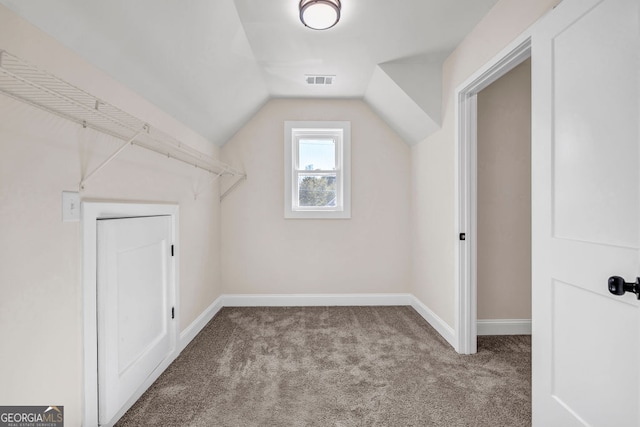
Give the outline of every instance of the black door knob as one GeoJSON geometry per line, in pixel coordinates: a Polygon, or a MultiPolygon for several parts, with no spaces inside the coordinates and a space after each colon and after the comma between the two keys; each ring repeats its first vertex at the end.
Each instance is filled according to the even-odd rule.
{"type": "Polygon", "coordinates": [[[625,292],[631,292],[636,294],[638,299],[640,300],[640,278],[637,278],[635,283],[627,283],[622,277],[618,276],[613,276],[608,279],[608,288],[611,294],[620,296],[625,294],[625,292]]]}

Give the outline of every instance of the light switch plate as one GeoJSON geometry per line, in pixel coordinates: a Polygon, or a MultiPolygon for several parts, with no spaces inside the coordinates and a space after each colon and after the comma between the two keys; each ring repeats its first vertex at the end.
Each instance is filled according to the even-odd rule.
{"type": "Polygon", "coordinates": [[[78,192],[62,191],[62,218],[63,222],[80,222],[80,196],[78,192]]]}

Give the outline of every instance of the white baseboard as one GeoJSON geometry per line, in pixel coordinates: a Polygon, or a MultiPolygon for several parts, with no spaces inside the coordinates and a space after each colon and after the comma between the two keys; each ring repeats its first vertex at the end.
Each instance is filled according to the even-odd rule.
{"type": "Polygon", "coordinates": [[[220,310],[223,306],[223,296],[220,296],[184,330],[180,334],[178,345],[178,354],[189,344],[206,325],[220,310]]]}
{"type": "Polygon", "coordinates": [[[219,299],[222,307],[278,307],[323,306],[411,306],[455,349],[455,330],[450,326],[414,296],[408,293],[401,294],[276,294],[223,294],[219,299]]]}
{"type": "MultiPolygon", "coordinates": [[[[413,295],[408,293],[398,294],[261,294],[226,294],[219,297],[195,320],[179,335],[178,354],[183,350],[218,312],[224,307],[278,307],[323,306],[411,306],[455,349],[455,330],[445,322],[436,314],[413,295]]],[[[480,329],[480,320],[477,325],[480,329]]]]}
{"type": "Polygon", "coordinates": [[[477,320],[477,336],[486,335],[531,335],[531,319],[491,319],[489,320],[477,320]]]}
{"type": "Polygon", "coordinates": [[[222,296],[222,305],[226,307],[259,307],[263,306],[267,307],[308,306],[374,306],[411,305],[412,298],[412,294],[279,294],[275,295],[267,294],[230,294],[222,296]]]}
{"type": "Polygon", "coordinates": [[[412,295],[412,301],[411,306],[434,328],[455,350],[455,337],[456,335],[454,329],[450,326],[430,309],[414,296],[412,295]]]}

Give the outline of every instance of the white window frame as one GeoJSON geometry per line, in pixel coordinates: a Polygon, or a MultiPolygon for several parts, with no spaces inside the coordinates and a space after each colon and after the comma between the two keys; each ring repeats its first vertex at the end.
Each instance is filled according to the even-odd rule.
{"type": "Polygon", "coordinates": [[[351,219],[351,183],[350,170],[351,160],[350,156],[351,146],[351,124],[347,121],[285,121],[284,178],[284,217],[292,219],[351,219]],[[325,137],[329,136],[334,138],[336,149],[336,169],[329,171],[316,170],[310,171],[302,169],[297,165],[299,144],[300,138],[309,136],[325,137]],[[321,176],[336,175],[336,207],[306,207],[298,206],[298,178],[299,174],[321,176]]]}

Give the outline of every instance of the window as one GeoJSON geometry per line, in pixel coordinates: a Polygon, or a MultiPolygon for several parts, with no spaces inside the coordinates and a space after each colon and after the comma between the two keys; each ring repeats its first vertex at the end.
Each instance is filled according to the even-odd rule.
{"type": "Polygon", "coordinates": [[[285,218],[350,218],[350,122],[302,122],[286,121],[285,129],[285,218]]]}

